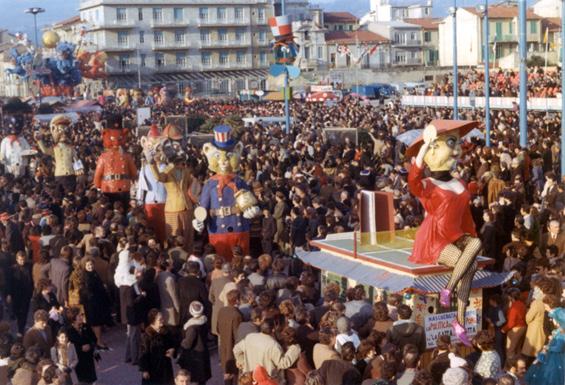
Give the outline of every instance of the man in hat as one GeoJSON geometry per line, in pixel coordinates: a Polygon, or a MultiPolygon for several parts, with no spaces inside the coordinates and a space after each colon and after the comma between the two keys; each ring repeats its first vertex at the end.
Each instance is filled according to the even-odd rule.
{"type": "MultiPolygon", "coordinates": [[[[143,203],[146,216],[159,241],[164,244],[166,240],[165,213],[165,204],[167,197],[167,192],[163,183],[160,182],[151,171],[149,164],[155,156],[159,146],[163,142],[165,138],[161,136],[156,125],[152,125],[148,134],[140,139],[140,143],[143,149],[144,163],[141,168],[138,180],[137,201],[143,203]]],[[[164,171],[164,165],[160,167],[160,171],[164,171]]]]}
{"type": "Polygon", "coordinates": [[[469,205],[470,194],[462,181],[453,177],[451,173],[461,152],[459,141],[462,136],[478,125],[476,121],[464,121],[434,120],[428,125],[420,138],[415,141],[406,152],[407,157],[417,156],[412,161],[408,178],[409,191],[421,201],[426,211],[425,219],[417,233],[412,254],[409,259],[412,263],[423,264],[442,264],[453,268],[449,283],[440,293],[440,304],[445,307],[450,307],[452,292],[457,288],[457,317],[452,324],[456,336],[466,345],[471,346],[465,330],[465,312],[471,288],[471,284],[477,267],[476,257],[481,249],[481,243],[477,236],[469,205]],[[424,178],[425,165],[429,168],[431,177],[424,178]]]}
{"type": "Polygon", "coordinates": [[[130,200],[130,190],[132,181],[137,175],[137,169],[132,156],[122,150],[121,146],[125,145],[127,132],[122,126],[122,117],[118,114],[109,116],[106,120],[107,127],[102,131],[103,141],[105,150],[98,159],[93,184],[99,189],[109,198],[112,203],[116,201],[121,201],[124,208],[127,208],[130,200]]]}
{"type": "Polygon", "coordinates": [[[0,143],[0,163],[3,164],[7,172],[17,177],[25,175],[28,162],[24,155],[31,149],[30,145],[21,133],[25,123],[25,114],[31,112],[31,107],[17,98],[12,98],[3,107],[4,120],[3,125],[4,132],[8,134],[0,143]]]}
{"type": "Polygon", "coordinates": [[[231,259],[233,246],[239,245],[245,254],[249,254],[250,229],[250,221],[260,214],[257,200],[243,179],[236,174],[239,168],[239,162],[243,146],[231,138],[232,128],[225,125],[221,125],[214,128],[214,142],[204,144],[203,151],[208,160],[208,168],[215,174],[207,180],[201,192],[199,204],[201,208],[205,209],[205,218],[197,217],[193,222],[194,228],[199,232],[203,231],[206,219],[208,226],[209,242],[213,245],[217,253],[225,258],[231,259]]]}
{"type": "Polygon", "coordinates": [[[40,150],[45,154],[53,157],[55,161],[55,169],[54,174],[57,186],[61,187],[65,194],[74,193],[76,186],[76,175],[81,175],[83,171],[82,163],[78,159],[78,157],[70,141],[66,132],[72,124],[72,120],[67,116],[63,114],[59,114],[52,118],[50,125],[50,129],[54,145],[51,147],[46,145],[39,132],[34,132],[34,137],[40,150]]]}

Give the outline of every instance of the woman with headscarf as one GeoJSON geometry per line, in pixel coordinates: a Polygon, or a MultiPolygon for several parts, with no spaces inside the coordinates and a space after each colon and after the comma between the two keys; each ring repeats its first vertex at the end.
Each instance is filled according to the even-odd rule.
{"type": "Polygon", "coordinates": [[[184,337],[181,343],[181,351],[178,359],[178,363],[181,368],[187,370],[191,373],[191,381],[201,385],[205,384],[211,377],[211,371],[210,356],[207,345],[207,337],[208,333],[207,322],[207,318],[204,314],[204,305],[198,301],[192,301],[189,307],[189,312],[192,317],[183,326],[184,337]]]}

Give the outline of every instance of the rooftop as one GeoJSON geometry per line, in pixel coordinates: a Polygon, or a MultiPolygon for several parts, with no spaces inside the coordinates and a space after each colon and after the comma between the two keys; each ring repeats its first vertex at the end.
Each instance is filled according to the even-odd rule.
{"type": "Polygon", "coordinates": [[[349,12],[324,12],[324,21],[328,23],[356,23],[358,22],[358,18],[354,15],[349,12]]]}
{"type": "MultiPolygon", "coordinates": [[[[510,19],[518,17],[519,11],[517,6],[509,5],[504,5],[500,6],[494,6],[488,7],[488,15],[489,19],[510,19]]],[[[537,15],[529,8],[527,11],[527,19],[541,19],[543,18],[537,15]]],[[[480,16],[480,12],[474,7],[462,7],[467,11],[475,15],[480,16]]]]}
{"type": "Polygon", "coordinates": [[[542,21],[543,26],[543,30],[544,34],[547,27],[548,29],[553,32],[562,30],[561,29],[561,18],[556,17],[553,17],[549,18],[544,18],[542,21]]]}
{"type": "Polygon", "coordinates": [[[441,19],[437,18],[405,18],[403,21],[409,24],[420,25],[423,29],[428,30],[436,30],[438,29],[438,25],[441,21],[441,19]]]}
{"type": "Polygon", "coordinates": [[[81,16],[77,15],[76,16],[53,23],[53,27],[55,28],[59,28],[71,25],[80,23],[81,21],[80,17],[81,16]]]}
{"type": "Polygon", "coordinates": [[[372,43],[383,43],[389,40],[378,34],[368,31],[356,31],[352,32],[348,31],[333,31],[325,33],[325,41],[337,44],[343,44],[372,43]]]}

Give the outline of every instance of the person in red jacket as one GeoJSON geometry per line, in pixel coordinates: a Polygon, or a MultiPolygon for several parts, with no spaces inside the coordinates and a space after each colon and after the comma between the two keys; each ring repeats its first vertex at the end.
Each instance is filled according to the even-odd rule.
{"type": "Polygon", "coordinates": [[[407,158],[416,155],[411,164],[408,179],[408,185],[411,193],[419,198],[426,212],[425,218],[416,235],[412,254],[409,259],[410,262],[420,264],[440,264],[454,268],[445,288],[440,293],[440,304],[444,307],[450,307],[452,292],[457,288],[457,317],[452,324],[454,333],[464,345],[472,346],[465,331],[465,312],[471,289],[471,285],[477,266],[476,258],[481,248],[481,242],[477,235],[469,205],[471,196],[464,181],[453,177],[452,172],[461,153],[460,138],[479,125],[474,121],[433,120],[426,128],[423,133],[408,149],[406,153],[407,158]],[[424,173],[426,165],[430,172],[430,177],[425,178],[424,173]]]}
{"type": "Polygon", "coordinates": [[[521,297],[521,291],[517,288],[513,288],[508,291],[509,305],[507,312],[507,323],[502,327],[501,331],[507,334],[506,349],[506,354],[507,358],[510,358],[520,354],[523,338],[527,329],[526,318],[527,308],[521,297]]]}

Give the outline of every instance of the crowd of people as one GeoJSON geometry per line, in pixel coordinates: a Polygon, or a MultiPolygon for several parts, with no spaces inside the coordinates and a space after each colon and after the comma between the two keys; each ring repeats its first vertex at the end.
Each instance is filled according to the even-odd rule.
{"type": "MultiPolygon", "coordinates": [[[[91,185],[97,159],[103,150],[100,132],[106,114],[118,113],[133,120],[135,109],[100,98],[104,113],[82,113],[68,135],[84,168],[73,192],[65,192],[52,176],[53,159],[41,152],[29,157],[25,175],[16,177],[5,170],[0,175],[0,285],[4,321],[0,325],[0,382],[15,385],[95,383],[97,362],[113,344],[105,339],[105,329],[124,325],[127,364],[139,366],[141,384],[206,383],[211,380],[216,348],[225,384],[291,384],[330,385],[441,384],[560,385],[564,383],[565,317],[563,289],[565,280],[565,188],[559,174],[559,139],[560,116],[529,112],[529,149],[517,145],[517,112],[500,110],[492,113],[494,147],[488,148],[479,139],[463,143],[463,155],[454,173],[467,182],[472,195],[471,210],[483,245],[483,255],[494,259],[493,271],[514,271],[513,279],[503,286],[485,292],[484,322],[469,351],[441,335],[431,356],[425,355],[426,343],[424,328],[412,320],[412,310],[398,293],[371,299],[363,285],[343,291],[338,284],[327,283],[322,289],[320,271],[294,257],[295,248],[310,248],[308,241],[359,228],[357,192],[361,189],[374,189],[393,193],[396,228],[418,227],[425,212],[408,190],[405,146],[394,138],[403,132],[423,127],[433,119],[450,119],[450,109],[407,108],[394,101],[376,107],[348,98],[333,106],[293,102],[293,128],[288,135],[281,125],[259,123],[236,130],[243,149],[240,173],[256,195],[262,214],[252,222],[250,255],[235,246],[231,260],[218,256],[204,234],[197,235],[190,254],[182,237],[172,237],[162,244],[149,224],[141,204],[133,193],[127,205],[112,201],[91,185]],[[357,127],[367,130],[367,137],[325,137],[325,127],[357,127]]],[[[152,106],[153,122],[163,128],[167,116],[180,114],[218,118],[238,116],[282,116],[283,104],[276,102],[255,103],[201,99],[187,104],[179,100],[152,106]]],[[[206,160],[199,147],[184,143],[192,176],[202,182],[209,176],[206,160]]],[[[33,147],[43,129],[28,116],[22,134],[33,147]]],[[[133,131],[125,148],[140,166],[143,154],[133,131]]],[[[462,118],[482,121],[481,110],[462,111],[462,118]]]]}
{"type": "MultiPolygon", "coordinates": [[[[527,90],[527,96],[533,98],[554,98],[561,94],[561,76],[560,71],[550,70],[544,69],[540,67],[534,67],[528,70],[527,79],[528,79],[527,90]]],[[[490,96],[497,97],[518,97],[520,80],[518,71],[498,69],[489,71],[490,96]]],[[[485,78],[485,73],[472,68],[466,71],[462,71],[458,73],[459,96],[484,96],[485,78]]],[[[431,96],[453,96],[453,79],[451,75],[446,75],[425,90],[425,94],[431,96]]]]}

